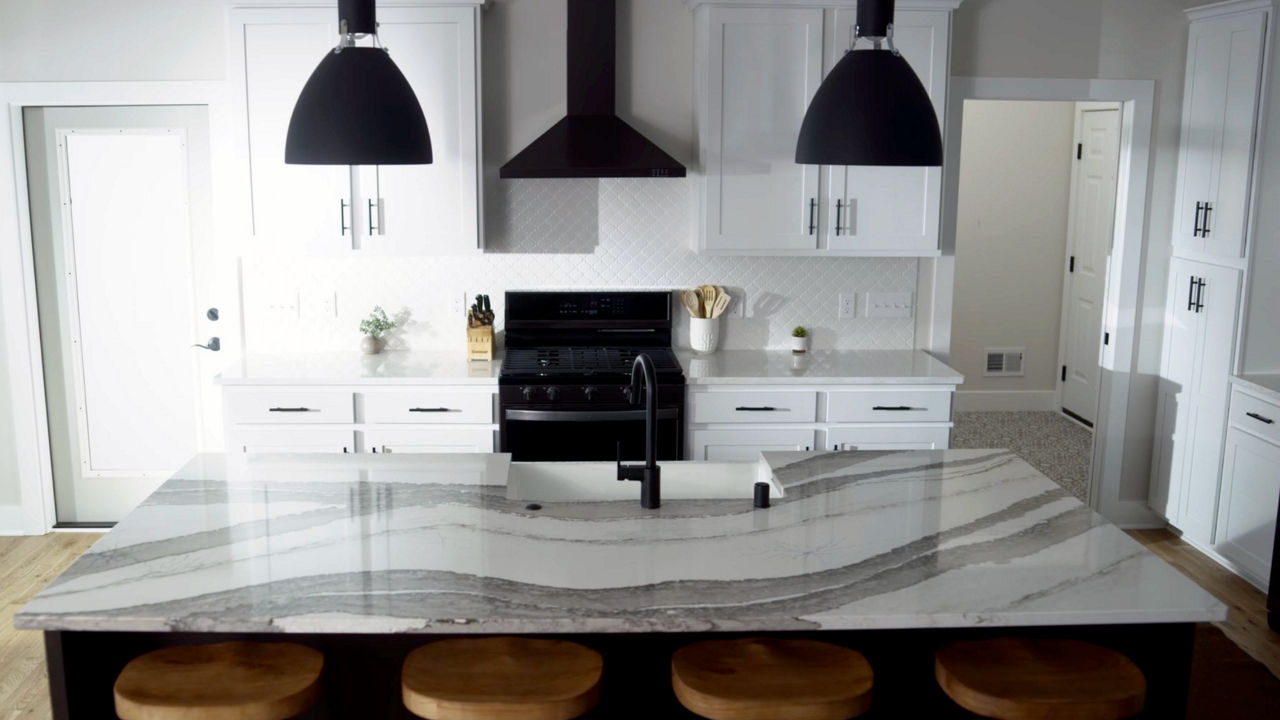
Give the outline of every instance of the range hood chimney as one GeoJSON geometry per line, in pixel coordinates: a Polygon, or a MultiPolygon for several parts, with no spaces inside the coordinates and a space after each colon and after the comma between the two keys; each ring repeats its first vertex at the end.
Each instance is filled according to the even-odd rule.
{"type": "Polygon", "coordinates": [[[500,168],[500,177],[510,179],[524,178],[685,177],[685,167],[615,115],[616,29],[616,0],[567,0],[567,115],[500,168]]]}

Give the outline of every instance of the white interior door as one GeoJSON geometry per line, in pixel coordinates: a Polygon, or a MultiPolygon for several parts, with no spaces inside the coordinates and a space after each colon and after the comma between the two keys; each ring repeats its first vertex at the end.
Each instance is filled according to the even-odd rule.
{"type": "Polygon", "coordinates": [[[1062,358],[1066,371],[1061,380],[1061,408],[1091,425],[1096,419],[1107,262],[1113,239],[1120,143],[1121,111],[1117,103],[1079,103],[1077,107],[1076,127],[1077,159],[1074,169],[1068,220],[1068,262],[1065,286],[1062,358]]]}
{"type": "Polygon", "coordinates": [[[213,288],[208,117],[206,107],[128,107],[28,108],[24,113],[39,312],[57,518],[59,523],[111,522],[119,519],[206,444],[206,435],[219,427],[216,390],[210,381],[219,368],[218,354],[191,347],[219,334],[211,294],[213,288]]]}

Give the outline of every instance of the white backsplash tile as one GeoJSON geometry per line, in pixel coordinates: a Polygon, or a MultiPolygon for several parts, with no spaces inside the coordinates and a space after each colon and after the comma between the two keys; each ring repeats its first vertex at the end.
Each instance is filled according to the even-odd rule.
{"type": "MultiPolygon", "coordinates": [[[[490,180],[486,193],[486,253],[473,255],[411,258],[366,256],[296,258],[246,257],[243,262],[246,351],[256,353],[356,349],[359,343],[358,322],[376,304],[403,321],[390,346],[462,352],[464,343],[463,318],[450,312],[451,299],[481,293],[490,294],[501,331],[503,291],[518,289],[677,289],[705,283],[725,286],[736,298],[747,297],[746,318],[722,318],[721,348],[790,348],[790,331],[797,323],[809,327],[814,349],[912,349],[916,322],[910,318],[838,318],[838,297],[841,292],[915,292],[917,263],[915,259],[722,257],[696,255],[690,248],[694,208],[692,179],[522,180],[490,180]],[[337,316],[319,317],[319,297],[337,296],[337,316]],[[297,315],[270,309],[286,296],[299,298],[297,315]]],[[[677,307],[676,346],[688,347],[687,314],[677,307]]]]}

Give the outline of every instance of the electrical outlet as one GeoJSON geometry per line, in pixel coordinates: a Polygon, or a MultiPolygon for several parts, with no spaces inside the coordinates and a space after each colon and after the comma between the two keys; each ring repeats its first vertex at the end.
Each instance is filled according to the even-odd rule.
{"type": "Polygon", "coordinates": [[[839,300],[838,317],[851,319],[856,317],[856,304],[857,293],[839,293],[839,300]]]}
{"type": "Polygon", "coordinates": [[[320,294],[316,302],[315,306],[318,318],[330,319],[338,317],[336,292],[331,291],[320,294]]]}
{"type": "Polygon", "coordinates": [[[452,317],[465,317],[466,310],[468,306],[466,290],[459,294],[455,293],[451,298],[449,306],[449,312],[452,317]]]}
{"type": "Polygon", "coordinates": [[[745,291],[735,291],[731,296],[730,304],[724,315],[731,318],[744,318],[746,303],[745,291]]]}
{"type": "Polygon", "coordinates": [[[913,316],[913,294],[909,292],[899,293],[889,293],[867,292],[864,307],[864,315],[868,318],[878,317],[883,318],[909,318],[913,316]]]}

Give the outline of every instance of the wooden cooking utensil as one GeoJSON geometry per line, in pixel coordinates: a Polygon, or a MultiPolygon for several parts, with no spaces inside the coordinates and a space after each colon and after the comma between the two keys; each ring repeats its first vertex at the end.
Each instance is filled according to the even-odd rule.
{"type": "Polygon", "coordinates": [[[704,317],[703,313],[704,303],[703,295],[701,287],[695,287],[692,291],[697,302],[696,304],[697,312],[695,316],[700,318],[704,317]]]}
{"type": "Polygon", "coordinates": [[[698,296],[693,289],[685,289],[680,294],[682,304],[692,317],[696,318],[701,317],[701,305],[698,296]]]}
{"type": "Polygon", "coordinates": [[[712,312],[711,317],[718,318],[727,308],[730,302],[730,297],[726,294],[718,294],[712,312]]]}
{"type": "Polygon", "coordinates": [[[714,286],[708,285],[701,286],[702,293],[703,313],[703,318],[710,318],[715,301],[716,295],[716,290],[714,286]]]}

